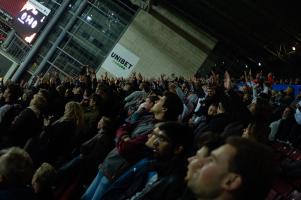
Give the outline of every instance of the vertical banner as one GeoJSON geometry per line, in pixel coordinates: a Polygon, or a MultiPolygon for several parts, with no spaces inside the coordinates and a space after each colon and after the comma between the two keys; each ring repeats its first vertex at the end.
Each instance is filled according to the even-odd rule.
{"type": "Polygon", "coordinates": [[[139,61],[139,57],[121,45],[120,44],[116,44],[116,45],[110,53],[102,65],[102,68],[106,70],[116,77],[122,77],[127,78],[130,74],[138,62],[139,61]]]}

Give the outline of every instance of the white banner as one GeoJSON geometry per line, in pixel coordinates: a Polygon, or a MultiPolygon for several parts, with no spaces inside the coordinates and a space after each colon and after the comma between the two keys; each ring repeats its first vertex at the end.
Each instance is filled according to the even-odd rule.
{"type": "Polygon", "coordinates": [[[40,3],[36,0],[29,0],[28,2],[31,4],[38,10],[43,14],[46,16],[48,16],[51,11],[51,10],[46,7],[40,3]]]}
{"type": "Polygon", "coordinates": [[[130,74],[138,62],[139,61],[139,57],[134,54],[120,44],[116,44],[116,45],[110,53],[102,65],[102,68],[106,70],[116,77],[122,77],[127,78],[130,74]]]}

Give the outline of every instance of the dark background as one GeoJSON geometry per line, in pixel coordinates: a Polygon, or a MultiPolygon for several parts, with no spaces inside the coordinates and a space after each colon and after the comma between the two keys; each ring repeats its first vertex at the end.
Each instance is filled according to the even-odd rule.
{"type": "Polygon", "coordinates": [[[300,1],[254,0],[160,0],[159,2],[167,8],[179,13],[199,27],[217,38],[219,42],[212,56],[216,60],[211,60],[209,63],[222,68],[229,68],[235,71],[240,71],[245,69],[245,65],[255,70],[274,71],[279,76],[283,76],[300,77],[301,73],[300,59],[301,27],[300,18],[301,20],[300,1]],[[297,51],[292,51],[292,46],[295,46],[297,51]],[[259,61],[263,66],[258,66],[259,61]]]}

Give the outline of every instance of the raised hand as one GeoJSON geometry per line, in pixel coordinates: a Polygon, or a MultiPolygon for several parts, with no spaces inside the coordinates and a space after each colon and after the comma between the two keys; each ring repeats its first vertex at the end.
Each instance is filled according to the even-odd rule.
{"type": "Polygon", "coordinates": [[[227,70],[226,72],[225,70],[224,79],[224,87],[227,91],[231,89],[232,88],[232,84],[230,75],[227,70]]]}

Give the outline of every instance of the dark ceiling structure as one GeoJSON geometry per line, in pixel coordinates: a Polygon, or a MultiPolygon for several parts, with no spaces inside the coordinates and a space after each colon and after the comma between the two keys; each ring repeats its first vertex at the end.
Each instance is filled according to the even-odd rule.
{"type": "Polygon", "coordinates": [[[232,51],[245,57],[254,63],[265,62],[275,65],[288,65],[292,67],[299,63],[300,59],[301,29],[301,22],[300,24],[301,14],[298,1],[255,0],[166,0],[157,1],[168,8],[180,13],[196,25],[218,39],[225,47],[225,51],[232,51]]]}

